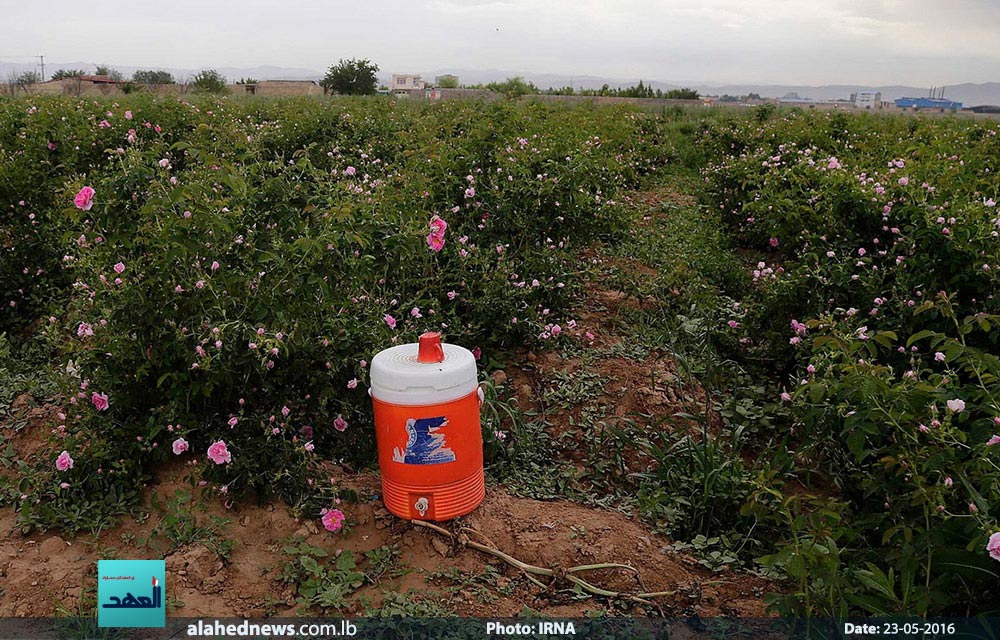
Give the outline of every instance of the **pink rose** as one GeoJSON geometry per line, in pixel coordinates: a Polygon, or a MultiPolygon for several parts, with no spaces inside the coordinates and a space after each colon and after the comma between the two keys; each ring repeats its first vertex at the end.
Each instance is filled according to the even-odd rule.
{"type": "Polygon", "coordinates": [[[55,464],[58,471],[65,471],[69,469],[73,468],[74,461],[68,452],[64,450],[58,457],[55,464]]]}
{"type": "Polygon", "coordinates": [[[355,378],[347,382],[347,388],[350,389],[355,389],[358,385],[358,380],[355,378]]]}
{"type": "Polygon", "coordinates": [[[986,548],[991,558],[1000,561],[1000,532],[996,532],[990,536],[986,548]]]}
{"type": "Polygon", "coordinates": [[[960,399],[949,399],[946,404],[949,410],[953,412],[958,413],[962,412],[966,407],[965,402],[960,399]]]}
{"type": "Polygon", "coordinates": [[[443,236],[448,226],[446,222],[438,216],[436,215],[431,218],[430,223],[431,233],[443,236]]]}
{"type": "Polygon", "coordinates": [[[225,464],[230,463],[232,458],[231,454],[228,450],[226,443],[222,440],[220,440],[210,445],[208,452],[208,457],[216,464],[225,464]]]}
{"type": "Polygon", "coordinates": [[[172,450],[174,454],[179,455],[183,453],[189,449],[189,443],[183,438],[177,438],[172,444],[172,450]]]}
{"type": "Polygon", "coordinates": [[[115,264],[113,268],[116,273],[119,274],[123,273],[125,269],[125,266],[123,262],[119,262],[115,264]]]}
{"type": "Polygon", "coordinates": [[[93,405],[98,411],[102,411],[106,410],[109,406],[109,401],[107,395],[102,393],[93,392],[91,396],[91,401],[93,405]]]}
{"type": "Polygon", "coordinates": [[[390,329],[395,329],[396,325],[396,321],[394,317],[390,315],[386,314],[383,318],[384,322],[388,325],[390,329]]]}
{"type": "Polygon", "coordinates": [[[1000,444],[1000,435],[994,435],[985,443],[989,446],[996,446],[994,445],[1000,444]]]}
{"type": "Polygon", "coordinates": [[[86,211],[91,210],[93,204],[92,200],[96,192],[91,186],[85,186],[77,193],[74,199],[74,203],[77,208],[86,211]]]}
{"type": "Polygon", "coordinates": [[[347,421],[343,418],[341,414],[339,414],[334,421],[333,425],[335,429],[341,432],[345,431],[347,429],[348,425],[347,421]]]}
{"type": "Polygon", "coordinates": [[[426,238],[427,243],[430,249],[435,252],[440,252],[443,248],[445,243],[443,234],[437,234],[433,233],[428,234],[426,238]]]}
{"type": "Polygon", "coordinates": [[[324,528],[331,532],[336,532],[341,529],[346,518],[345,514],[340,509],[334,509],[330,510],[325,510],[322,517],[324,528]]]}

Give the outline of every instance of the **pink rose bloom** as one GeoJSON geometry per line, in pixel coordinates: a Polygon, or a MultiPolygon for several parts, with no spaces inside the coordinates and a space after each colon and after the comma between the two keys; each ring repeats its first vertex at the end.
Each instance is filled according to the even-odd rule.
{"type": "Polygon", "coordinates": [[[217,271],[220,267],[220,265],[218,261],[213,261],[210,267],[212,271],[217,271]]]}
{"type": "Polygon", "coordinates": [[[132,113],[130,110],[126,110],[124,116],[127,120],[131,120],[133,118],[133,114],[132,113]]]}
{"type": "Polygon", "coordinates": [[[770,239],[769,243],[771,247],[777,247],[779,243],[778,239],[776,238],[770,238],[770,239]]]}
{"type": "Polygon", "coordinates": [[[480,360],[481,356],[481,350],[479,347],[475,347],[472,351],[473,357],[474,355],[475,360],[480,360]]]}
{"type": "Polygon", "coordinates": [[[333,425],[335,429],[341,432],[345,431],[347,429],[348,425],[347,421],[343,418],[341,414],[339,414],[334,421],[333,425]]]}
{"type": "Polygon", "coordinates": [[[386,314],[383,318],[384,322],[388,325],[390,329],[395,329],[396,325],[396,321],[394,317],[390,315],[386,314]]]}
{"type": "Polygon", "coordinates": [[[109,401],[107,395],[102,393],[93,392],[91,396],[91,401],[93,405],[98,411],[102,411],[106,410],[109,406],[109,401]]]}
{"type": "Polygon", "coordinates": [[[782,392],[780,395],[780,399],[784,402],[788,402],[792,399],[791,395],[787,392],[782,392]]]}
{"type": "Polygon", "coordinates": [[[986,548],[989,554],[992,559],[1000,561],[1000,531],[991,535],[987,544],[986,548]]]}
{"type": "Polygon", "coordinates": [[[125,269],[125,266],[123,262],[119,262],[115,264],[113,268],[116,273],[119,274],[123,273],[125,269]]]}
{"type": "Polygon", "coordinates": [[[422,315],[420,311],[419,307],[413,307],[415,308],[411,309],[410,315],[415,318],[422,318],[422,315]]]}
{"type": "Polygon", "coordinates": [[[311,442],[307,442],[304,446],[305,451],[309,452],[313,452],[315,447],[313,443],[311,442]]]}
{"type": "Polygon", "coordinates": [[[238,423],[238,418],[234,416],[228,420],[228,424],[231,428],[236,426],[238,423]]]}
{"type": "Polygon", "coordinates": [[[172,450],[174,454],[179,455],[183,453],[189,449],[189,443],[183,438],[177,438],[172,444],[172,450]]]}
{"type": "Polygon", "coordinates": [[[77,193],[74,199],[74,203],[77,208],[86,211],[91,210],[93,204],[92,200],[96,192],[91,186],[85,186],[77,193]]]}
{"type": "Polygon", "coordinates": [[[476,192],[474,188],[470,187],[465,190],[465,198],[471,198],[475,197],[476,192]]]}
{"type": "Polygon", "coordinates": [[[353,176],[356,174],[356,170],[354,166],[349,166],[345,168],[344,172],[346,175],[353,176]]]}
{"type": "Polygon", "coordinates": [[[443,248],[445,243],[443,234],[436,234],[432,232],[426,236],[426,241],[430,249],[435,252],[440,252],[443,248]]]}
{"type": "Polygon", "coordinates": [[[345,514],[340,509],[334,509],[330,510],[324,510],[322,521],[324,528],[331,532],[336,532],[341,529],[346,518],[345,514]]]}
{"type": "Polygon", "coordinates": [[[360,382],[355,378],[347,382],[347,388],[350,389],[354,389],[358,386],[358,382],[360,382]]]}
{"type": "Polygon", "coordinates": [[[223,464],[230,463],[232,458],[231,453],[228,449],[226,444],[222,439],[210,445],[208,452],[208,457],[216,464],[223,464]]]}
{"type": "Polygon", "coordinates": [[[441,235],[443,236],[448,226],[446,222],[438,216],[436,214],[431,218],[430,223],[431,233],[441,235]]]}
{"type": "Polygon", "coordinates": [[[1000,444],[1000,435],[994,435],[985,443],[989,446],[993,446],[999,444],[1000,444]]]}
{"type": "Polygon", "coordinates": [[[69,469],[73,468],[74,461],[68,452],[64,450],[58,457],[55,464],[58,471],[65,471],[69,469]]]}
{"type": "Polygon", "coordinates": [[[93,329],[91,325],[86,323],[82,323],[78,326],[77,333],[78,337],[88,337],[94,335],[93,329]]]}
{"type": "Polygon", "coordinates": [[[169,159],[165,158],[162,159],[158,161],[158,163],[161,168],[169,168],[170,164],[170,163],[169,159]]]}
{"type": "Polygon", "coordinates": [[[964,401],[960,399],[952,399],[947,401],[947,405],[948,409],[956,413],[960,413],[964,410],[966,406],[964,401]]]}

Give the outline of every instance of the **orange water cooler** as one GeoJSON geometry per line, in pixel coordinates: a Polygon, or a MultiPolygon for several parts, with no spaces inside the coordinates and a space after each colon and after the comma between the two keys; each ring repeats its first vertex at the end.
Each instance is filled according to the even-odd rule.
{"type": "Polygon", "coordinates": [[[439,332],[420,335],[420,342],[397,346],[380,352],[371,361],[370,378],[384,502],[389,511],[401,518],[442,521],[469,513],[483,500],[485,493],[480,407],[482,402],[475,359],[471,351],[456,345],[442,344],[439,332]]]}

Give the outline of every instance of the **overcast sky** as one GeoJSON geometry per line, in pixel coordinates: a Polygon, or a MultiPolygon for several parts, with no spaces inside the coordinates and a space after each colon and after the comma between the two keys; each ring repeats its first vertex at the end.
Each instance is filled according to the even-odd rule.
{"type": "Polygon", "coordinates": [[[429,72],[442,69],[488,69],[659,80],[739,83],[911,85],[925,86],[1000,80],[1000,0],[357,0],[350,2],[331,0],[129,0],[0,0],[0,62],[15,62],[11,57],[44,54],[48,64],[77,61],[117,65],[179,68],[281,66],[323,70],[342,57],[368,57],[385,72],[429,72]]]}

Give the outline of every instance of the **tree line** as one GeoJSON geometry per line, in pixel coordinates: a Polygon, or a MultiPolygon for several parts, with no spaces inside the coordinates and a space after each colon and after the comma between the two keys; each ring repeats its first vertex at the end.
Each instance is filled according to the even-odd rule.
{"type": "MultiPolygon", "coordinates": [[[[664,90],[646,84],[641,79],[637,85],[626,87],[611,87],[606,83],[599,89],[581,89],[570,86],[542,89],[519,75],[502,81],[483,84],[463,85],[467,88],[486,89],[505,96],[516,97],[527,95],[568,95],[697,100],[700,94],[695,90],[687,88],[664,90]]],[[[377,73],[380,67],[368,59],[340,59],[337,64],[331,66],[319,84],[325,93],[341,95],[375,95],[378,90],[377,73]]],[[[98,65],[94,75],[105,76],[117,82],[124,83],[123,89],[127,92],[140,89],[143,85],[170,85],[177,83],[171,72],[157,70],[138,70],[127,80],[121,72],[106,65],[98,65]]],[[[205,93],[225,93],[227,89],[227,79],[212,68],[201,71],[187,83],[193,91],[205,93]]],[[[35,70],[10,77],[7,83],[12,90],[43,81],[35,70]]],[[[87,74],[81,69],[59,69],[50,76],[52,80],[79,78],[87,74]]],[[[458,79],[451,75],[442,77],[441,88],[459,88],[458,79]]],[[[241,79],[237,84],[256,84],[256,79],[241,79]]]]}

